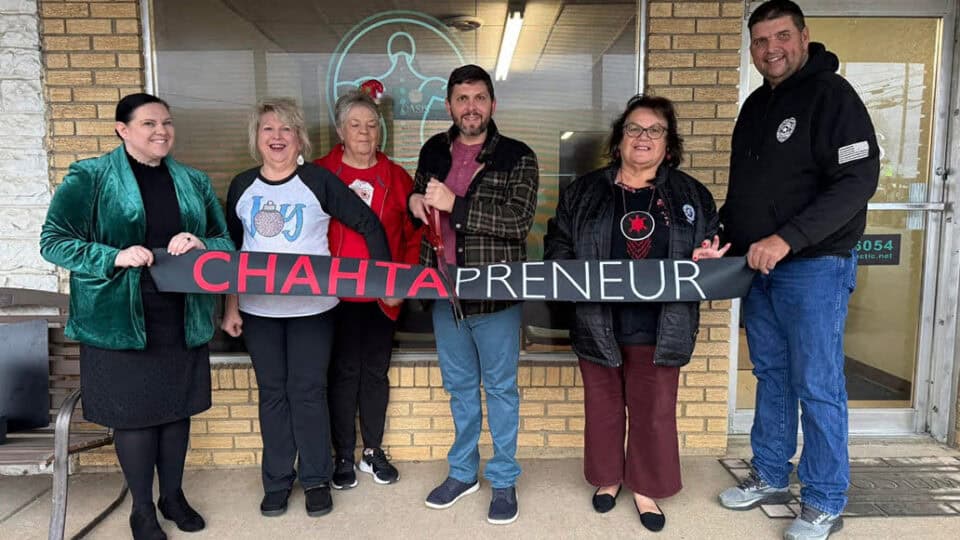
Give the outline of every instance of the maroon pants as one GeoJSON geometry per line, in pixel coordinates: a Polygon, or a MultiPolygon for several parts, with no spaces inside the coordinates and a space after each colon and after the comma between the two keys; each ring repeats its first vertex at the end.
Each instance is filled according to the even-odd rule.
{"type": "Polygon", "coordinates": [[[584,473],[587,481],[596,487],[623,484],[631,491],[653,498],[664,498],[674,495],[682,489],[676,421],[676,409],[679,368],[655,366],[653,362],[654,346],[621,345],[623,360],[622,367],[606,367],[580,358],[579,363],[583,378],[585,398],[585,428],[584,473]]]}

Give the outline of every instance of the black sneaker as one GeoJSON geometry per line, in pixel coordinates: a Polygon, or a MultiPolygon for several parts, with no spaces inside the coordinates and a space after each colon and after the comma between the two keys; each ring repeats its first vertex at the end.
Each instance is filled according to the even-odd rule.
{"type": "Polygon", "coordinates": [[[265,493],[260,505],[260,510],[262,515],[268,517],[273,517],[283,515],[287,508],[287,501],[290,491],[288,490],[269,492],[265,493]]]}
{"type": "Polygon", "coordinates": [[[376,448],[370,453],[364,452],[359,467],[361,471],[372,475],[376,483],[384,485],[393,483],[399,480],[399,472],[389,461],[382,449],[376,448]]]}
{"type": "Polygon", "coordinates": [[[491,500],[488,513],[488,522],[494,524],[508,524],[514,522],[518,516],[518,504],[515,487],[507,488],[493,488],[491,500]]]}
{"type": "Polygon", "coordinates": [[[333,508],[333,504],[330,489],[328,485],[322,485],[305,491],[305,505],[308,516],[313,517],[319,517],[327,514],[331,512],[333,508]]]}
{"type": "Polygon", "coordinates": [[[335,469],[332,478],[331,486],[335,489],[340,490],[354,488],[358,483],[353,461],[343,458],[337,458],[335,465],[335,469]]]}
{"type": "Polygon", "coordinates": [[[479,490],[479,481],[475,480],[471,483],[464,483],[449,476],[443,483],[430,492],[425,502],[426,506],[435,509],[444,509],[448,508],[458,501],[462,497],[475,492],[479,490]]]}

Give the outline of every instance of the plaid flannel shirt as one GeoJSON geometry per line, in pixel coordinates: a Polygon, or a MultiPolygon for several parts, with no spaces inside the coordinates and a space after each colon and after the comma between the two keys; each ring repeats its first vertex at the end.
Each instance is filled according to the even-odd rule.
{"type": "MultiPolygon", "coordinates": [[[[457,266],[473,266],[526,260],[526,239],[532,225],[536,209],[539,178],[539,170],[536,155],[526,144],[500,135],[492,119],[488,125],[486,139],[476,160],[478,168],[464,197],[457,197],[449,217],[451,227],[456,233],[456,254],[457,266]]],[[[421,150],[414,180],[414,193],[423,194],[430,179],[445,180],[452,166],[451,147],[458,134],[457,126],[452,126],[450,130],[431,137],[421,150]]],[[[516,302],[482,300],[461,302],[465,315],[492,313],[512,305],[516,302]]],[[[425,236],[421,244],[420,263],[427,266],[436,266],[435,253],[425,236]]]]}

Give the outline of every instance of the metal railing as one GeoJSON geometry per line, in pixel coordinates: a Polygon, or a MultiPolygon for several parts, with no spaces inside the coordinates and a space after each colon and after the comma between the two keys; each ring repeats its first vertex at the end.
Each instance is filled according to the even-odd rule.
{"type": "MultiPolygon", "coordinates": [[[[48,540],[63,540],[65,531],[67,505],[68,501],[69,459],[70,434],[72,417],[81,395],[81,389],[75,389],[63,402],[59,410],[55,424],[52,502],[51,515],[48,533],[48,540]]],[[[123,481],[119,495],[99,514],[72,537],[72,539],[80,539],[89,533],[115,509],[121,504],[125,497],[128,490],[125,480],[123,481]]]]}

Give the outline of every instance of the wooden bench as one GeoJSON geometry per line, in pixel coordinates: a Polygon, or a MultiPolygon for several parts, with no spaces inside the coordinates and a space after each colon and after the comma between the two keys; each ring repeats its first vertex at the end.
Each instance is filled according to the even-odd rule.
{"type": "MultiPolygon", "coordinates": [[[[52,473],[53,479],[51,515],[47,537],[51,540],[63,540],[65,530],[68,493],[69,455],[111,444],[113,440],[112,432],[108,429],[71,431],[73,416],[81,396],[80,388],[75,388],[64,400],[59,409],[54,426],[8,434],[5,443],[0,445],[0,474],[13,475],[52,473]]],[[[54,308],[56,313],[49,315],[0,315],[0,322],[15,322],[43,318],[53,325],[64,325],[69,303],[69,295],[22,289],[0,288],[0,308],[20,307],[43,308],[54,308]]],[[[73,538],[81,538],[88,533],[120,504],[126,496],[127,487],[124,481],[118,496],[105,510],[84,526],[73,538]]]]}

